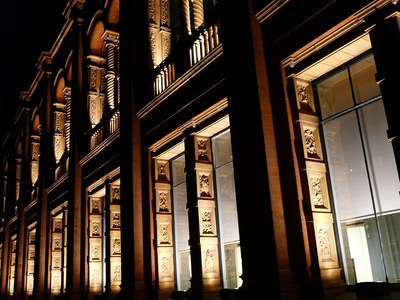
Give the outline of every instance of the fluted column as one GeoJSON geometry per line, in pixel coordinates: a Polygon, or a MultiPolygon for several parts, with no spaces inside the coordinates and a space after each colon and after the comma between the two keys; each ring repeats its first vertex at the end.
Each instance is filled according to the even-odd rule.
{"type": "Polygon", "coordinates": [[[119,79],[118,53],[119,51],[119,33],[110,30],[106,30],[102,36],[106,44],[107,54],[107,68],[105,77],[106,79],[106,89],[107,101],[112,111],[119,102],[118,93],[119,84],[117,82],[119,79]]]}

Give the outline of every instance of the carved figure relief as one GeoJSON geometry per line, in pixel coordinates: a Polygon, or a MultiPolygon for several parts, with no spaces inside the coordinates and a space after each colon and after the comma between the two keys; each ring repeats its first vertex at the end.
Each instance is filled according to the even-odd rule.
{"type": "Polygon", "coordinates": [[[58,269],[61,267],[61,258],[59,257],[54,257],[53,266],[53,268],[58,269]]]}
{"type": "Polygon", "coordinates": [[[329,237],[327,228],[321,227],[318,231],[318,240],[320,252],[321,260],[325,262],[328,261],[332,261],[331,249],[330,248],[329,237]]]}
{"type": "Polygon", "coordinates": [[[121,253],[121,241],[119,237],[115,238],[113,238],[112,247],[112,255],[120,255],[121,253]]]}
{"type": "Polygon", "coordinates": [[[100,228],[101,224],[100,226],[100,221],[99,221],[95,220],[97,221],[92,221],[92,236],[99,236],[101,235],[100,228]]]}
{"type": "Polygon", "coordinates": [[[321,181],[320,177],[310,177],[311,183],[312,197],[312,201],[315,207],[321,208],[325,206],[324,205],[322,194],[321,181]]]}
{"type": "Polygon", "coordinates": [[[35,232],[31,232],[33,233],[30,233],[30,243],[33,244],[34,243],[36,239],[36,235],[35,232]]]}
{"type": "Polygon", "coordinates": [[[110,202],[115,203],[119,203],[120,199],[120,189],[119,187],[117,188],[112,188],[112,201],[110,202]]]}
{"type": "Polygon", "coordinates": [[[197,142],[198,156],[198,160],[203,160],[208,161],[208,156],[207,141],[208,140],[204,139],[197,138],[197,142]]]}
{"type": "Polygon", "coordinates": [[[212,234],[213,232],[213,230],[211,220],[211,211],[207,210],[203,210],[201,213],[202,227],[202,233],[205,234],[212,234]]]}
{"type": "Polygon", "coordinates": [[[199,183],[200,197],[211,197],[210,188],[210,184],[209,179],[210,179],[208,174],[199,174],[199,183]]]}
{"type": "Polygon", "coordinates": [[[205,266],[205,272],[207,273],[211,273],[215,271],[214,268],[214,250],[208,249],[205,252],[205,260],[204,258],[205,266]]]}
{"type": "Polygon", "coordinates": [[[57,232],[61,232],[62,224],[62,220],[60,219],[55,219],[54,222],[54,231],[57,232]]]}
{"type": "Polygon", "coordinates": [[[306,129],[304,130],[304,134],[306,149],[308,154],[312,156],[316,156],[317,155],[316,148],[316,140],[314,134],[314,132],[310,129],[306,129]]]}
{"type": "Polygon", "coordinates": [[[112,228],[115,229],[121,228],[120,219],[120,212],[112,212],[112,228]]]}
{"type": "Polygon", "coordinates": [[[169,226],[168,224],[160,224],[160,243],[163,244],[169,244],[169,236],[168,232],[169,226]]]}
{"type": "Polygon", "coordinates": [[[92,245],[92,260],[100,260],[99,245],[92,245]]]}
{"type": "Polygon", "coordinates": [[[159,210],[162,212],[169,212],[168,207],[167,192],[161,192],[158,194],[159,202],[159,210]]]}
{"type": "Polygon", "coordinates": [[[162,163],[163,162],[158,162],[158,179],[165,180],[169,180],[167,179],[166,168],[166,164],[167,164],[166,162],[162,163]]]}
{"type": "Polygon", "coordinates": [[[121,280],[121,266],[119,265],[114,265],[113,268],[112,272],[113,274],[113,281],[116,282],[120,282],[121,280]]]}
{"type": "Polygon", "coordinates": [[[297,85],[297,90],[298,98],[300,102],[305,104],[309,104],[309,97],[307,89],[309,87],[306,85],[297,85]]]}
{"type": "Polygon", "coordinates": [[[35,257],[35,248],[33,247],[32,246],[29,250],[29,259],[34,259],[35,257]]]}
{"type": "Polygon", "coordinates": [[[56,250],[60,250],[61,248],[61,238],[59,237],[55,237],[54,240],[54,249],[56,250]]]}
{"type": "Polygon", "coordinates": [[[169,263],[169,258],[165,256],[161,259],[161,277],[168,277],[170,276],[169,263]]]}
{"type": "Polygon", "coordinates": [[[100,214],[101,212],[100,206],[100,202],[99,199],[92,199],[92,214],[100,214]]]}

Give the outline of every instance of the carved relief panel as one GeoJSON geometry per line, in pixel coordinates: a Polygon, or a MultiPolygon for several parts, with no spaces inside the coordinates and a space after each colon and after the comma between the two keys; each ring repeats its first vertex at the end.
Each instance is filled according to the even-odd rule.
{"type": "Polygon", "coordinates": [[[319,262],[321,268],[337,268],[339,267],[337,254],[336,249],[336,245],[333,226],[333,219],[331,214],[323,213],[313,213],[314,224],[317,246],[319,262]]]}
{"type": "Polygon", "coordinates": [[[219,279],[219,260],[218,247],[217,242],[215,238],[201,238],[202,267],[203,273],[203,278],[210,279],[219,279]]]}
{"type": "Polygon", "coordinates": [[[318,118],[313,116],[302,114],[301,116],[302,120],[300,122],[300,128],[301,128],[303,144],[305,157],[312,160],[323,160],[322,150],[318,126],[318,118]]]}
{"type": "Polygon", "coordinates": [[[197,168],[196,172],[197,174],[197,181],[198,197],[201,198],[214,198],[213,176],[212,165],[206,165],[202,164],[201,167],[197,168]]]}
{"type": "Polygon", "coordinates": [[[90,244],[89,250],[90,248],[89,255],[89,260],[92,261],[102,261],[102,239],[100,238],[92,238],[94,239],[90,239],[90,244]]]}
{"type": "Polygon", "coordinates": [[[312,89],[311,82],[299,79],[295,79],[295,86],[297,102],[297,106],[300,111],[310,112],[315,113],[315,107],[313,94],[312,89]]]}
{"type": "Polygon", "coordinates": [[[215,207],[215,201],[207,200],[198,200],[199,220],[200,229],[199,227],[201,237],[202,236],[216,236],[217,234],[216,222],[215,207]]]}
{"type": "Polygon", "coordinates": [[[161,213],[171,213],[171,202],[170,185],[168,184],[157,184],[155,195],[156,208],[156,212],[161,213]]]}
{"type": "Polygon", "coordinates": [[[158,248],[158,259],[159,277],[159,281],[162,282],[173,282],[174,280],[174,265],[173,248],[167,247],[161,247],[163,248],[158,248]]]}
{"type": "Polygon", "coordinates": [[[155,179],[156,181],[165,182],[169,182],[170,180],[170,173],[168,161],[162,160],[156,160],[155,163],[155,179]]]}
{"type": "Polygon", "coordinates": [[[90,219],[90,237],[101,237],[102,235],[102,221],[101,217],[92,216],[90,219]]]}
{"type": "Polygon", "coordinates": [[[310,199],[313,211],[324,211],[329,212],[331,211],[330,202],[327,184],[326,175],[325,165],[320,163],[313,162],[307,161],[306,164],[306,169],[308,180],[310,196],[310,199]]]}
{"type": "Polygon", "coordinates": [[[173,231],[172,224],[172,215],[168,215],[161,214],[157,215],[157,236],[158,246],[171,246],[173,245],[172,234],[172,229],[173,231]]]}

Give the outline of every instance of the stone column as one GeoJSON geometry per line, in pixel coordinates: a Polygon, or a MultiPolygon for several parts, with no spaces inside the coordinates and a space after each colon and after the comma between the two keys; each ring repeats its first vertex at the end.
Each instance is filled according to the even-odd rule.
{"type": "Polygon", "coordinates": [[[70,132],[71,124],[71,88],[69,87],[65,87],[64,90],[64,98],[66,107],[66,111],[64,129],[64,134],[65,146],[66,150],[69,154],[70,150],[71,130],[70,132]]]}
{"type": "Polygon", "coordinates": [[[112,111],[120,101],[118,97],[119,93],[118,88],[119,90],[119,68],[118,64],[119,40],[119,33],[110,30],[106,30],[102,36],[106,45],[107,53],[107,68],[105,77],[106,79],[106,94],[108,105],[112,111]]]}
{"type": "Polygon", "coordinates": [[[231,132],[231,138],[239,229],[243,272],[242,277],[243,283],[238,292],[239,299],[256,299],[263,293],[268,294],[271,299],[280,299],[280,277],[278,271],[278,257],[287,255],[285,227],[281,213],[281,204],[279,200],[279,181],[276,176],[280,174],[276,166],[276,150],[273,146],[275,141],[267,80],[262,45],[254,45],[254,41],[262,38],[260,34],[253,36],[258,25],[251,7],[251,1],[243,0],[237,1],[234,6],[228,0],[219,0],[221,16],[220,22],[221,30],[221,37],[224,47],[224,56],[226,71],[227,92],[231,132]],[[240,43],[236,32],[231,28],[241,28],[240,43]]]}
{"type": "MultiPolygon", "coordinates": [[[[20,179],[20,198],[17,202],[18,222],[19,225],[18,230],[18,235],[16,256],[15,294],[18,299],[23,295],[25,290],[24,285],[25,283],[24,278],[26,258],[26,240],[25,233],[26,229],[25,218],[25,211],[24,207],[30,199],[30,183],[29,173],[30,163],[29,159],[30,139],[30,108],[25,106],[24,115],[24,133],[22,145],[22,155],[19,173],[20,179]]],[[[16,175],[18,179],[18,172],[16,175]]],[[[17,196],[18,198],[18,191],[17,196]]]]}
{"type": "Polygon", "coordinates": [[[191,24],[190,9],[190,5],[189,1],[192,1],[190,0],[181,0],[181,6],[182,14],[184,22],[183,26],[185,30],[184,33],[186,35],[191,35],[192,33],[191,24]]]}
{"type": "Polygon", "coordinates": [[[120,12],[121,23],[126,24],[121,29],[121,94],[124,101],[121,101],[121,120],[120,139],[125,142],[121,150],[121,245],[123,249],[121,257],[121,299],[149,299],[149,291],[152,285],[151,279],[146,275],[150,273],[150,244],[145,244],[144,237],[149,237],[143,233],[148,230],[143,220],[148,220],[149,216],[147,211],[143,209],[143,196],[142,175],[144,171],[142,167],[145,163],[142,154],[142,147],[140,122],[136,114],[136,108],[148,91],[148,78],[144,78],[143,74],[149,70],[149,55],[148,24],[147,15],[142,13],[146,8],[146,0],[138,0],[136,1],[121,1],[120,12]]]}
{"type": "MultiPolygon", "coordinates": [[[[38,206],[39,215],[37,229],[36,249],[38,254],[35,258],[35,269],[36,279],[34,283],[35,285],[36,299],[45,299],[47,292],[48,264],[48,202],[46,188],[46,179],[50,177],[48,171],[51,165],[51,160],[47,159],[40,160],[39,169],[39,193],[38,197],[39,201],[38,206]]],[[[43,84],[46,88],[46,96],[42,113],[43,130],[41,134],[40,147],[41,157],[51,157],[51,152],[52,138],[50,130],[51,108],[51,74],[50,70],[46,70],[44,75],[43,84]]],[[[49,69],[49,65],[45,64],[43,68],[49,69]]]]}
{"type": "Polygon", "coordinates": [[[400,176],[400,124],[398,120],[398,102],[400,75],[400,56],[397,54],[400,53],[400,13],[398,11],[387,17],[378,14],[375,26],[371,30],[369,34],[371,41],[377,72],[376,79],[380,87],[388,125],[387,136],[393,147],[394,155],[399,176],[400,176]]]}
{"type": "Polygon", "coordinates": [[[193,0],[193,6],[194,24],[194,28],[196,29],[204,23],[204,15],[203,0],[193,0]]]}
{"type": "Polygon", "coordinates": [[[189,228],[189,240],[191,264],[192,275],[190,288],[187,292],[190,299],[202,299],[202,295],[207,294],[218,296],[221,286],[221,282],[219,266],[218,234],[216,218],[216,211],[213,174],[213,169],[209,139],[192,135],[188,135],[185,139],[185,161],[189,228]]]}
{"type": "Polygon", "coordinates": [[[84,232],[82,227],[85,206],[84,204],[82,188],[82,173],[81,166],[79,162],[81,151],[81,146],[83,150],[87,142],[81,134],[85,124],[84,123],[85,118],[83,113],[86,107],[86,103],[83,91],[84,73],[84,64],[83,21],[83,10],[76,5],[71,12],[74,22],[72,30],[73,38],[73,48],[74,50],[72,60],[73,79],[71,90],[71,124],[70,128],[71,132],[69,160],[69,180],[68,223],[67,248],[71,250],[67,252],[68,269],[66,286],[68,295],[70,295],[70,299],[81,299],[85,290],[85,281],[83,277],[86,259],[84,253],[84,245],[82,244],[84,232]]]}

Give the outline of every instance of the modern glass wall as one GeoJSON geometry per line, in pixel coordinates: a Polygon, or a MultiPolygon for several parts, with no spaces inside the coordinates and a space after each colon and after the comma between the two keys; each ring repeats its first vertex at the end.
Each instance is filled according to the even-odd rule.
{"type": "Polygon", "coordinates": [[[386,135],[387,123],[379,87],[374,80],[376,71],[373,55],[365,55],[360,58],[314,82],[318,97],[324,141],[324,146],[328,164],[331,189],[344,268],[348,285],[368,281],[388,281],[392,283],[400,282],[400,186],[392,146],[386,135]]]}

